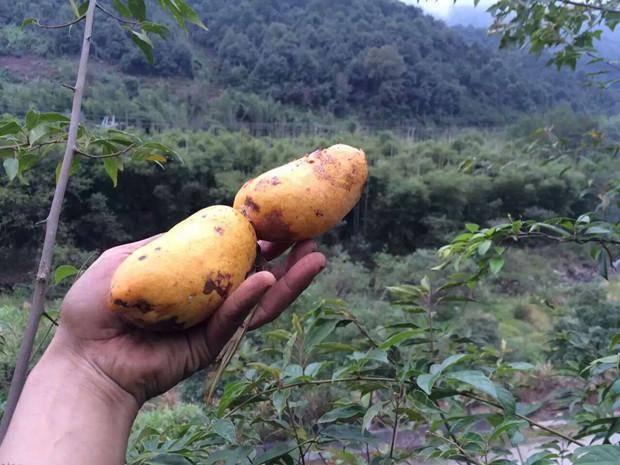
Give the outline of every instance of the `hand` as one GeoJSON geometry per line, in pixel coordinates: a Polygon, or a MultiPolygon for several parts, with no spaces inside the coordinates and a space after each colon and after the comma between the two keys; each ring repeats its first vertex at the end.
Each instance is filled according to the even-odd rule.
{"type": "MultiPolygon", "coordinates": [[[[107,309],[106,302],[113,273],[125,258],[153,238],[113,248],[107,251],[80,277],[67,294],[62,306],[60,326],[52,344],[54,352],[68,354],[79,362],[84,362],[112,383],[133,396],[139,406],[147,399],[165,391],[211,362],[245,319],[250,309],[258,305],[248,329],[255,329],[279,316],[298,296],[325,266],[325,257],[316,251],[316,245],[312,240],[296,244],[281,265],[251,275],[240,286],[205,323],[178,333],[154,333],[132,327],[107,309]]],[[[263,258],[268,261],[283,253],[291,244],[261,242],[259,244],[263,258]]]]}
{"type": "MultiPolygon", "coordinates": [[[[258,305],[249,328],[254,329],[272,320],[285,310],[325,266],[325,256],[315,251],[316,245],[311,241],[296,244],[281,265],[249,276],[206,322],[182,332],[172,333],[154,333],[131,327],[107,309],[106,302],[113,273],[125,258],[148,240],[109,249],[81,276],[68,293],[63,302],[60,325],[50,345],[28,378],[5,438],[0,447],[0,463],[67,465],[122,465],[132,424],[139,408],[145,400],[165,391],[186,377],[210,363],[245,319],[249,311],[258,305]],[[38,445],[32,448],[33,437],[38,445]]],[[[259,243],[263,256],[268,262],[288,248],[288,244],[259,243]]]]}

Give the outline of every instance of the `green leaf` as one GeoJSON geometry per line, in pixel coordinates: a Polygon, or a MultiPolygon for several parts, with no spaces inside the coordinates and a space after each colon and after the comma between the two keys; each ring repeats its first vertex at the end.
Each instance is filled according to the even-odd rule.
{"type": "Polygon", "coordinates": [[[13,121],[11,121],[4,123],[0,124],[0,137],[3,136],[17,134],[21,131],[21,127],[20,126],[17,122],[13,121]]]}
{"type": "Polygon", "coordinates": [[[314,325],[310,330],[306,339],[306,343],[305,345],[308,351],[311,351],[318,344],[324,341],[334,330],[338,324],[338,320],[321,320],[314,325]]]}
{"type": "Polygon", "coordinates": [[[146,18],[146,8],[145,4],[143,0],[128,0],[128,8],[131,12],[134,18],[140,21],[144,21],[146,18]]]}
{"type": "Polygon", "coordinates": [[[327,412],[318,419],[318,424],[330,423],[339,420],[352,418],[357,416],[361,416],[364,412],[361,406],[357,404],[351,404],[346,406],[337,408],[327,412]]]}
{"type": "Polygon", "coordinates": [[[151,41],[147,34],[143,31],[139,32],[132,30],[130,32],[132,41],[137,45],[144,55],[149,63],[153,64],[153,46],[151,41]]]}
{"type": "Polygon", "coordinates": [[[78,273],[78,269],[71,265],[61,265],[57,267],[54,273],[54,284],[57,285],[65,279],[72,276],[76,275],[78,273]]]}
{"type": "Polygon", "coordinates": [[[474,387],[474,388],[487,394],[494,398],[497,398],[497,393],[495,385],[493,383],[485,374],[478,370],[464,370],[450,373],[446,375],[448,378],[468,384],[474,387]]]}
{"type": "Polygon", "coordinates": [[[516,401],[514,397],[511,392],[501,386],[495,385],[496,399],[497,399],[507,415],[511,416],[515,414],[516,408],[516,401]]]}
{"type": "Polygon", "coordinates": [[[303,373],[304,376],[315,377],[323,368],[331,363],[332,362],[326,361],[322,361],[324,362],[314,362],[305,367],[303,373]]]}
{"type": "Polygon", "coordinates": [[[37,25],[38,23],[38,19],[34,18],[26,18],[22,21],[21,26],[22,29],[30,25],[37,25]]]}
{"type": "Polygon", "coordinates": [[[372,421],[381,410],[383,406],[383,402],[377,402],[369,407],[364,416],[362,422],[362,431],[368,429],[372,421]]]}
{"type": "Polygon", "coordinates": [[[536,368],[533,364],[525,362],[511,362],[513,363],[508,363],[507,366],[515,370],[530,370],[536,368]]]}
{"type": "Polygon", "coordinates": [[[586,230],[586,234],[610,234],[611,232],[610,230],[604,227],[600,226],[592,226],[586,230]]]}
{"type": "Polygon", "coordinates": [[[490,248],[492,244],[492,241],[490,240],[485,240],[479,245],[477,250],[479,255],[484,256],[490,248]]]}
{"type": "Polygon", "coordinates": [[[541,451],[529,456],[527,460],[524,465],[554,465],[557,463],[555,459],[559,457],[556,453],[545,451],[541,451]]]}
{"type": "Polygon", "coordinates": [[[411,329],[394,334],[387,339],[386,341],[379,345],[379,349],[385,350],[397,345],[406,340],[419,336],[423,331],[419,329],[411,329]]]}
{"type": "Polygon", "coordinates": [[[281,416],[286,404],[286,400],[289,395],[289,390],[281,390],[276,392],[271,396],[271,400],[278,415],[281,416]]]}
{"type": "Polygon", "coordinates": [[[489,260],[489,268],[491,272],[495,275],[496,275],[500,272],[504,265],[504,259],[500,257],[495,257],[489,260]]]}
{"type": "Polygon", "coordinates": [[[151,22],[143,22],[141,25],[143,30],[144,30],[151,33],[159,35],[160,37],[164,37],[168,34],[169,30],[165,25],[151,22]]]}
{"type": "Polygon", "coordinates": [[[30,143],[30,147],[34,146],[40,141],[46,137],[53,134],[57,133],[57,129],[47,124],[41,124],[39,123],[32,129],[29,132],[28,138],[30,143]]]}
{"type": "Polygon", "coordinates": [[[291,452],[297,449],[297,446],[286,443],[282,444],[279,444],[274,447],[270,449],[266,452],[256,457],[252,462],[253,465],[259,465],[271,463],[275,463],[276,459],[280,459],[287,455],[291,452]]]}
{"type": "Polygon", "coordinates": [[[618,465],[620,462],[620,446],[614,445],[598,445],[594,446],[590,446],[578,448],[571,459],[573,464],[574,465],[618,465]]]}
{"type": "Polygon", "coordinates": [[[225,440],[230,443],[234,443],[236,438],[236,434],[235,425],[230,420],[226,419],[216,419],[212,425],[214,432],[225,440]]]}
{"type": "Polygon", "coordinates": [[[19,169],[19,163],[18,159],[14,158],[8,158],[4,160],[3,165],[5,171],[10,181],[12,181],[17,176],[19,169]]]}
{"type": "Polygon", "coordinates": [[[131,18],[132,14],[128,7],[122,2],[119,0],[112,0],[112,2],[113,6],[118,13],[122,16],[126,18],[131,18]]]}
{"type": "Polygon", "coordinates": [[[30,130],[32,129],[38,124],[39,120],[39,113],[33,110],[30,110],[26,113],[25,118],[25,125],[26,129],[30,130]]]}
{"type": "Polygon", "coordinates": [[[106,172],[112,181],[114,187],[118,186],[117,185],[118,179],[118,172],[122,167],[122,160],[118,157],[113,157],[109,158],[104,158],[103,161],[104,168],[106,172]]]}
{"type": "Polygon", "coordinates": [[[70,118],[62,114],[53,112],[48,112],[39,114],[39,122],[43,122],[54,123],[58,122],[65,123],[70,123],[70,118]]]}
{"type": "Polygon", "coordinates": [[[480,227],[479,226],[479,225],[471,223],[466,223],[465,226],[468,231],[472,233],[474,233],[478,231],[480,227]]]}
{"type": "Polygon", "coordinates": [[[219,403],[217,413],[219,417],[225,411],[227,407],[231,404],[238,398],[248,389],[251,384],[244,380],[241,380],[227,384],[221,397],[219,403]]]}
{"type": "Polygon", "coordinates": [[[85,1],[78,6],[78,16],[82,16],[85,15],[88,9],[89,4],[89,0],[85,1]]]}
{"type": "Polygon", "coordinates": [[[418,386],[427,394],[430,396],[433,386],[445,370],[458,363],[468,356],[465,354],[455,354],[448,357],[440,364],[431,366],[430,373],[418,376],[417,381],[418,386]]]}

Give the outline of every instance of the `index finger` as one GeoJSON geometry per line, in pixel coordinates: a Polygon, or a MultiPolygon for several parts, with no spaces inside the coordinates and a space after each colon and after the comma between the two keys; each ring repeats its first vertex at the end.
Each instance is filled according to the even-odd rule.
{"type": "Polygon", "coordinates": [[[272,242],[260,240],[258,242],[262,256],[266,261],[270,261],[282,254],[285,251],[292,245],[292,242],[272,242]]]}

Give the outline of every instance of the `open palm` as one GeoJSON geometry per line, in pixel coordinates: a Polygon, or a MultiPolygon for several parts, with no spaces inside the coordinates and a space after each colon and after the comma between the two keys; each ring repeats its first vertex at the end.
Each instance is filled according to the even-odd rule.
{"type": "MultiPolygon", "coordinates": [[[[249,329],[254,329],[274,319],[288,307],[326,265],[325,257],[316,250],[314,241],[297,242],[284,261],[266,271],[257,272],[246,279],[236,291],[229,296],[218,310],[205,322],[182,332],[166,333],[150,332],[133,327],[108,310],[106,304],[112,275],[121,262],[136,249],[154,238],[141,241],[116,247],[105,252],[76,282],[65,297],[61,314],[61,323],[54,341],[86,361],[120,387],[134,396],[139,403],[168,389],[211,362],[242,323],[250,310],[257,304],[249,329]]],[[[263,258],[269,261],[283,253],[289,245],[261,241],[259,244],[263,258]]]]}

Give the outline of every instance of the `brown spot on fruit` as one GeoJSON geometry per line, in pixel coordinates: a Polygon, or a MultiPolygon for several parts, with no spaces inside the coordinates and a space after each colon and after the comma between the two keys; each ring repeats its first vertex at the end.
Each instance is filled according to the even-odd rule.
{"type": "Polygon", "coordinates": [[[218,226],[217,225],[214,229],[217,234],[219,235],[223,235],[224,229],[222,227],[218,226]]]}
{"type": "Polygon", "coordinates": [[[157,247],[156,246],[155,251],[161,251],[161,247],[157,247]]]}
{"type": "Polygon", "coordinates": [[[257,231],[267,231],[269,235],[260,238],[272,241],[289,241],[293,239],[293,235],[288,224],[285,220],[281,209],[275,209],[266,214],[262,215],[261,217],[256,219],[255,227],[257,231]]]}
{"type": "Polygon", "coordinates": [[[281,180],[276,176],[272,176],[271,178],[263,178],[258,181],[255,187],[256,192],[257,191],[263,191],[270,187],[271,186],[273,186],[281,184],[281,180]]]}
{"type": "Polygon", "coordinates": [[[315,210],[315,216],[319,217],[323,217],[324,215],[324,213],[323,212],[319,210],[315,210]]]}
{"type": "Polygon", "coordinates": [[[143,313],[147,313],[151,311],[152,309],[152,305],[147,301],[143,299],[139,299],[134,306],[135,307],[141,312],[143,313]]]}
{"type": "Polygon", "coordinates": [[[253,201],[252,197],[248,196],[247,196],[244,201],[244,205],[250,208],[256,212],[260,212],[260,207],[258,204],[253,201]]]}
{"type": "Polygon", "coordinates": [[[141,261],[146,259],[147,257],[147,255],[143,255],[139,257],[138,260],[141,261]]]}
{"type": "Polygon", "coordinates": [[[215,291],[222,298],[226,298],[228,295],[232,286],[231,277],[231,273],[225,273],[217,272],[216,278],[211,278],[207,279],[203,288],[203,293],[207,295],[215,291]]]}
{"type": "Polygon", "coordinates": [[[129,305],[126,301],[119,299],[115,299],[113,303],[118,306],[125,307],[125,308],[129,307],[129,305]]]}

